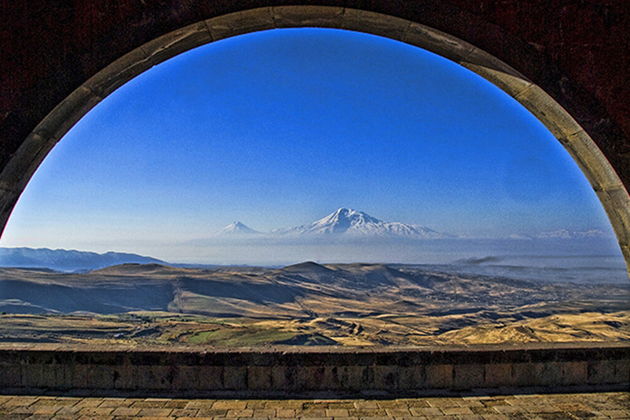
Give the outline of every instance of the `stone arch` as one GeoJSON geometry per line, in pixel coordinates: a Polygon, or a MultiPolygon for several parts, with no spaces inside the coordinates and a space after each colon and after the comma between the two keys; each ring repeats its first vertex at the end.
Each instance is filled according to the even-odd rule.
{"type": "Polygon", "coordinates": [[[54,146],[73,125],[100,101],[126,82],[155,65],[187,50],[222,39],[251,32],[279,28],[320,27],[352,30],[386,37],[425,49],[456,62],[483,77],[513,97],[541,121],[561,143],[578,164],[598,195],[615,231],[627,264],[630,270],[630,197],[617,173],[590,136],[567,111],[538,85],[501,60],[465,41],[417,22],[370,11],[334,6],[276,6],[245,10],[210,18],[168,33],[142,45],[116,60],[87,80],[60,103],[35,127],[12,156],[0,174],[0,189],[4,191],[0,201],[0,228],[4,228],[11,212],[21,193],[39,165],[54,146]]]}

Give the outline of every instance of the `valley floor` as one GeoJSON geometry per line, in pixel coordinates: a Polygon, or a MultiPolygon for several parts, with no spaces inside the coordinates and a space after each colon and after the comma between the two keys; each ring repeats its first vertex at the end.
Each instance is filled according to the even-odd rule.
{"type": "Polygon", "coordinates": [[[246,318],[214,318],[165,313],[135,313],[105,316],[99,315],[0,315],[0,342],[82,343],[96,345],[156,346],[177,344],[225,347],[283,345],[324,345],[359,346],[400,345],[421,346],[539,342],[595,342],[630,341],[630,310],[605,314],[591,312],[580,314],[554,315],[542,318],[512,322],[484,322],[473,317],[459,318],[460,322],[469,326],[434,333],[445,320],[441,318],[420,317],[346,318],[317,318],[310,320],[254,319],[246,318]]]}
{"type": "Polygon", "coordinates": [[[391,266],[379,264],[330,264],[304,263],[279,269],[247,267],[208,270],[170,267],[156,264],[125,264],[83,274],[70,274],[24,269],[0,269],[0,342],[30,342],[151,345],[259,346],[272,345],[403,346],[488,344],[538,342],[630,341],[630,286],[623,284],[585,284],[526,281],[478,275],[437,272],[412,266],[391,266]]]}

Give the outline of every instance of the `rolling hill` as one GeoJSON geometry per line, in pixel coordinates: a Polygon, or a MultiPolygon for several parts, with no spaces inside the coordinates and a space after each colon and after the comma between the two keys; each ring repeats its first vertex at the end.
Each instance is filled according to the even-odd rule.
{"type": "Polygon", "coordinates": [[[218,269],[177,268],[160,264],[123,264],[80,274],[62,273],[29,269],[0,269],[0,341],[33,341],[74,342],[96,337],[107,342],[129,342],[163,344],[178,342],[192,344],[227,345],[291,344],[296,345],[411,345],[529,341],[630,340],[629,285],[570,284],[535,282],[477,275],[458,275],[401,265],[365,264],[321,264],[306,262],[278,269],[225,267],[218,269]]]}

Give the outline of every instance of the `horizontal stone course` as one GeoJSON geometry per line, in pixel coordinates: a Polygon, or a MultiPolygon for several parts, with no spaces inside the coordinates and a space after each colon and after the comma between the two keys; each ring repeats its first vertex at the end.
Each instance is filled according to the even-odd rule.
{"type": "Polygon", "coordinates": [[[447,390],[462,391],[482,388],[529,387],[555,388],[565,386],[598,387],[618,387],[630,383],[630,345],[609,343],[554,345],[491,346],[416,348],[304,348],[288,347],[245,349],[177,348],[113,348],[105,350],[82,346],[0,346],[0,386],[4,389],[20,389],[130,391],[149,390],[180,393],[227,392],[289,393],[339,391],[351,393],[447,390]]]}

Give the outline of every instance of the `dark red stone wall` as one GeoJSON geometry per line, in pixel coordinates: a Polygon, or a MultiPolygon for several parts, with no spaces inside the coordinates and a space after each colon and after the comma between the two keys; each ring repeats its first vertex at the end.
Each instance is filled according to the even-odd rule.
{"type": "Polygon", "coordinates": [[[511,65],[541,86],[571,113],[595,140],[630,190],[630,84],[628,80],[630,64],[630,0],[324,0],[320,1],[248,0],[119,0],[115,1],[69,0],[0,0],[0,169],[4,166],[25,137],[49,111],[89,77],[125,53],[156,37],[191,23],[226,13],[262,6],[298,4],[336,5],[390,14],[428,25],[461,38],[489,52],[511,65]]]}

